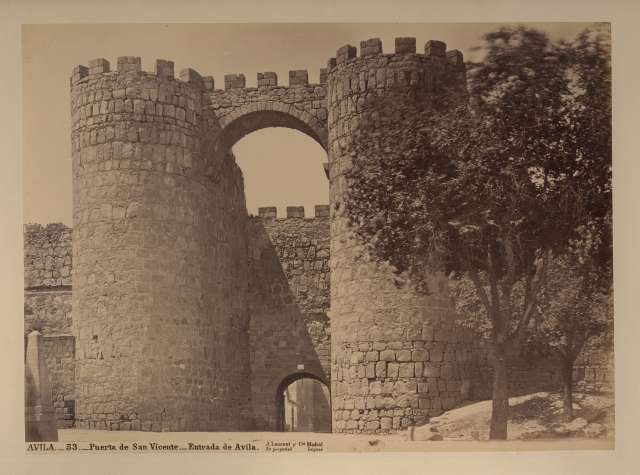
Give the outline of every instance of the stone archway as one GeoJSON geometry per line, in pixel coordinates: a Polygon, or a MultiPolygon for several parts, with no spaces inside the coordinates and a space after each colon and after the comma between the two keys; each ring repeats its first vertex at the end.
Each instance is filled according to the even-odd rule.
{"type": "Polygon", "coordinates": [[[209,107],[216,119],[220,128],[215,140],[214,147],[216,154],[226,154],[236,142],[253,131],[269,127],[284,127],[298,130],[309,136],[328,151],[327,104],[327,96],[326,83],[316,84],[308,84],[306,71],[291,71],[289,86],[278,86],[275,73],[258,73],[258,88],[245,87],[244,75],[225,77],[225,90],[211,90],[208,94],[209,107]],[[271,79],[265,83],[264,79],[268,74],[271,79]]]}
{"type": "Polygon", "coordinates": [[[238,110],[221,120],[222,130],[217,135],[214,147],[217,153],[225,153],[230,150],[232,146],[244,137],[257,130],[272,127],[282,127],[297,130],[310,137],[327,150],[327,136],[325,128],[312,119],[294,111],[284,112],[277,110],[262,110],[246,112],[242,110],[238,110]]]}
{"type": "Polygon", "coordinates": [[[276,401],[277,427],[278,431],[307,432],[332,432],[331,400],[329,387],[323,379],[311,373],[305,372],[299,372],[287,376],[279,385],[275,395],[276,401]]]}

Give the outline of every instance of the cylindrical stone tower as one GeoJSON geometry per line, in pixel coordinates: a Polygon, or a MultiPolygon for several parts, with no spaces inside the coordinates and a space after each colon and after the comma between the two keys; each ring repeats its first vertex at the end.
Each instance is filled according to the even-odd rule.
{"type": "Polygon", "coordinates": [[[214,81],[187,69],[175,80],[172,61],[157,60],[155,73],[142,73],[140,57],[120,57],[116,71],[110,71],[109,62],[101,58],[74,69],[71,84],[73,187],[73,307],[76,342],[76,421],[79,428],[183,431],[190,430],[235,430],[247,427],[249,410],[248,310],[241,290],[247,287],[245,224],[247,218],[241,172],[232,159],[218,160],[209,151],[217,126],[206,109],[207,93],[214,81]]]}
{"type": "Polygon", "coordinates": [[[461,52],[447,51],[445,44],[438,41],[427,41],[424,54],[416,54],[415,38],[396,38],[394,54],[383,54],[380,39],[362,41],[360,57],[356,56],[356,48],[348,45],[338,49],[337,57],[328,63],[328,105],[330,192],[332,218],[331,239],[331,273],[332,397],[333,427],[335,432],[390,432],[427,422],[429,416],[438,414],[459,402],[468,390],[470,350],[462,344],[466,336],[454,326],[452,307],[443,278],[436,275],[431,278],[429,295],[420,294],[410,286],[398,287],[389,268],[368,259],[361,244],[350,229],[343,203],[348,184],[344,174],[351,168],[351,138],[365,109],[367,96],[384,94],[394,88],[410,88],[424,94],[437,94],[441,83],[455,81],[463,90],[465,75],[461,52]]]}

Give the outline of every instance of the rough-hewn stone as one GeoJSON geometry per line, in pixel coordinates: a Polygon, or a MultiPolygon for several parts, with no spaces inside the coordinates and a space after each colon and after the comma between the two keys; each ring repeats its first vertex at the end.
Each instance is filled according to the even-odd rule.
{"type": "Polygon", "coordinates": [[[50,224],[45,227],[38,224],[30,224],[24,226],[24,285],[26,289],[53,289],[71,286],[72,253],[71,246],[71,229],[62,224],[50,224]]]}

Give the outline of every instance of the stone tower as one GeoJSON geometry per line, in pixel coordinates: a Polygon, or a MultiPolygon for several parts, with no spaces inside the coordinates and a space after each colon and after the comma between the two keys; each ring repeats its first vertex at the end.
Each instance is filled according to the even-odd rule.
{"type": "Polygon", "coordinates": [[[142,71],[139,57],[119,57],[115,72],[104,58],[76,68],[71,81],[73,188],[73,301],[76,341],[76,418],[78,427],[155,430],[235,430],[248,427],[249,363],[247,337],[248,317],[246,297],[238,290],[246,287],[246,254],[244,231],[247,217],[241,171],[230,157],[221,160],[208,150],[217,127],[207,106],[204,79],[190,69],[182,72],[179,80],[174,79],[173,62],[157,60],[154,74],[142,71]]]}
{"type": "Polygon", "coordinates": [[[426,422],[427,418],[454,406],[464,396],[460,391],[469,385],[463,384],[468,372],[468,351],[461,346],[462,333],[454,328],[450,303],[443,280],[434,275],[430,284],[431,295],[421,295],[408,286],[397,288],[389,268],[367,259],[362,246],[349,228],[343,202],[348,185],[345,174],[351,165],[351,137],[366,110],[366,100],[371,96],[384,94],[391,90],[413,89],[419,94],[437,94],[444,82],[454,82],[464,88],[465,73],[461,52],[447,51],[444,42],[427,41],[423,54],[416,54],[416,38],[395,38],[395,54],[383,54],[381,40],[373,39],[361,42],[359,57],[355,47],[348,45],[338,49],[336,58],[330,60],[328,70],[328,112],[331,225],[331,316],[333,430],[339,432],[387,432],[426,422]]]}

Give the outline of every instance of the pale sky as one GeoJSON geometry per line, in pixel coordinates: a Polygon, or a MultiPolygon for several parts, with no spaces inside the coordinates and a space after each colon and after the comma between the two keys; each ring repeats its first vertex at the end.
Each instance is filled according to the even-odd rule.
{"type": "MultiPolygon", "coordinates": [[[[61,222],[71,225],[71,182],[69,76],[73,67],[103,56],[115,67],[118,56],[141,56],[143,70],[153,71],[155,59],[174,60],[176,76],[181,69],[191,67],[203,75],[213,75],[217,88],[224,87],[223,75],[233,73],[244,73],[249,87],[256,86],[256,72],[276,71],[280,85],[288,85],[288,70],[308,69],[310,82],[319,82],[319,71],[340,46],[348,43],[359,48],[360,40],[378,37],[382,39],[384,53],[393,53],[395,36],[417,37],[417,51],[422,53],[424,43],[431,39],[445,41],[448,49],[459,49],[469,57],[469,49],[481,43],[482,34],[500,26],[488,23],[429,24],[198,24],[42,25],[24,25],[23,30],[23,138],[24,222],[61,222]]],[[[327,161],[326,153],[315,141],[298,131],[280,128],[269,128],[250,133],[232,148],[244,175],[248,211],[256,215],[258,206],[277,206],[279,216],[284,216],[286,206],[305,205],[307,216],[312,216],[314,204],[328,204],[328,183],[321,165],[327,161]]],[[[553,38],[571,38],[590,25],[583,23],[529,24],[547,32],[553,38]]]]}

